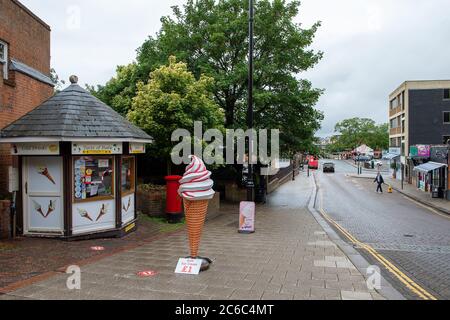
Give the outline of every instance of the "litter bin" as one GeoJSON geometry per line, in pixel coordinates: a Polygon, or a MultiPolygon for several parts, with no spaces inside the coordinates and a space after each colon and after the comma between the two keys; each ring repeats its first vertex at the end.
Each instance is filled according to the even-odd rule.
{"type": "Polygon", "coordinates": [[[179,181],[183,178],[180,176],[166,176],[165,179],[167,184],[166,193],[166,215],[169,223],[176,223],[180,221],[183,216],[182,199],[178,194],[178,190],[180,186],[179,181]]]}
{"type": "Polygon", "coordinates": [[[432,194],[432,198],[443,198],[443,188],[437,187],[433,187],[432,194]]]}

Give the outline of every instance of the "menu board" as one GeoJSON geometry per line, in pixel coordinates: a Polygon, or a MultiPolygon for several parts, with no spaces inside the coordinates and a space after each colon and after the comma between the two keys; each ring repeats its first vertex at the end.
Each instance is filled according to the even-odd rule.
{"type": "Polygon", "coordinates": [[[113,196],[113,162],[112,158],[90,157],[82,157],[74,160],[74,196],[75,200],[81,200],[92,199],[98,197],[109,196],[113,196]]]}

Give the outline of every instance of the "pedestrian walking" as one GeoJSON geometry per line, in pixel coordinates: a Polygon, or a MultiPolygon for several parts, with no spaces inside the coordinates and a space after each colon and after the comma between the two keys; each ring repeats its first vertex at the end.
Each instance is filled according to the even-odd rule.
{"type": "Polygon", "coordinates": [[[375,182],[377,183],[377,188],[376,192],[378,193],[379,192],[383,193],[382,185],[384,184],[384,180],[380,172],[379,174],[378,172],[377,176],[374,181],[375,182]]]}

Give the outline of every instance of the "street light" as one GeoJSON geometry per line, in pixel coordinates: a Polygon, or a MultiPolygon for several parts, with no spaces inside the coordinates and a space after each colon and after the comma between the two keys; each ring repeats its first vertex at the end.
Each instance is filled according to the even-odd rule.
{"type": "MultiPolygon", "coordinates": [[[[254,39],[254,0],[249,0],[249,57],[248,80],[248,111],[247,120],[249,129],[252,130],[254,125],[253,112],[253,61],[254,39]]],[[[247,186],[247,200],[253,203],[254,197],[254,188],[253,163],[252,165],[253,157],[253,139],[252,135],[249,139],[248,175],[247,186]]]]}

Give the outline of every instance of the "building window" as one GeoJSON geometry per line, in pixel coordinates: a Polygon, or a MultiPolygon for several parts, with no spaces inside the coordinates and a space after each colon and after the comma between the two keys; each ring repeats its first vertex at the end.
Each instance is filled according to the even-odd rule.
{"type": "Polygon", "coordinates": [[[443,136],[443,144],[448,144],[450,141],[450,136],[446,135],[448,136],[443,136]]]}
{"type": "Polygon", "coordinates": [[[111,157],[79,157],[74,159],[74,196],[75,202],[98,201],[108,199],[114,199],[114,159],[111,157]]]}
{"type": "Polygon", "coordinates": [[[135,189],[135,161],[134,157],[123,157],[122,160],[121,182],[122,188],[122,196],[134,193],[135,189]]]}
{"type": "Polygon", "coordinates": [[[5,42],[1,41],[0,42],[0,65],[4,66],[3,67],[3,77],[4,79],[8,79],[8,46],[5,42]]]}
{"type": "Polygon", "coordinates": [[[450,112],[443,112],[443,120],[444,124],[450,124],[450,112]]]}
{"type": "Polygon", "coordinates": [[[390,108],[393,109],[397,108],[399,105],[399,101],[397,97],[395,98],[392,100],[391,100],[390,104],[390,108]]]}
{"type": "Polygon", "coordinates": [[[449,100],[450,98],[450,89],[444,89],[444,98],[445,100],[449,100]]]}

